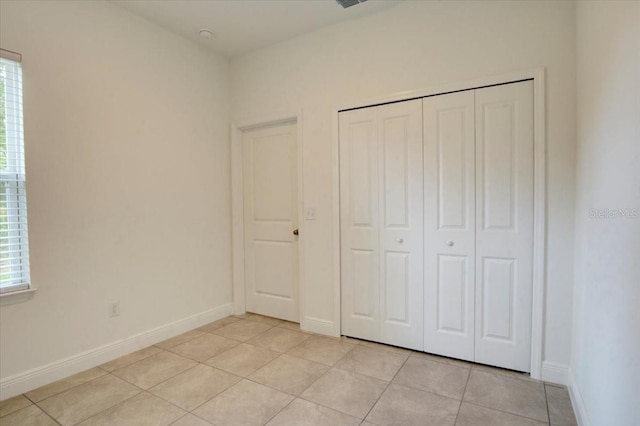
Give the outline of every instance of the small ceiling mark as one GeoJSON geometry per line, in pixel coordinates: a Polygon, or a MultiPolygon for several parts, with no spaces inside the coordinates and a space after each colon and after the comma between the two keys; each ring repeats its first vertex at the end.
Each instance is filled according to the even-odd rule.
{"type": "Polygon", "coordinates": [[[200,29],[198,33],[200,37],[205,39],[209,39],[213,38],[213,34],[214,35],[212,31],[208,29],[200,29]]]}

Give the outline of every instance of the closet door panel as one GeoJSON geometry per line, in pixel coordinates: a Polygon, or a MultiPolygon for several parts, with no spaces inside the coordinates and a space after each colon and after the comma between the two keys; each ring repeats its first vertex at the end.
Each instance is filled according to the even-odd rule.
{"type": "Polygon", "coordinates": [[[382,226],[380,234],[381,263],[381,342],[421,350],[423,342],[423,285],[422,246],[423,230],[422,219],[423,213],[422,196],[422,103],[419,99],[376,107],[378,111],[381,201],[380,212],[382,226]]]}
{"type": "Polygon", "coordinates": [[[380,340],[380,294],[379,201],[380,195],[378,130],[376,110],[371,108],[339,113],[340,149],[341,255],[342,315],[342,334],[372,340],[380,340]]]}
{"type": "Polygon", "coordinates": [[[474,91],[457,92],[423,99],[424,151],[424,179],[425,185],[424,208],[424,266],[425,274],[424,351],[472,361],[474,353],[475,207],[474,91]]]}
{"type": "Polygon", "coordinates": [[[476,201],[476,293],[476,326],[475,361],[521,371],[530,371],[532,280],[533,217],[533,82],[527,81],[476,90],[476,201]]]}

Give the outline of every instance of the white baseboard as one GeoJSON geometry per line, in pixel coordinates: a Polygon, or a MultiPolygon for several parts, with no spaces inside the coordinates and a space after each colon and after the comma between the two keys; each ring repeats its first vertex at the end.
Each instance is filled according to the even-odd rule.
{"type": "Polygon", "coordinates": [[[574,411],[578,425],[583,426],[590,426],[590,422],[586,411],[586,407],[572,371],[573,370],[569,369],[568,374],[568,387],[571,401],[574,411]]]}
{"type": "Polygon", "coordinates": [[[5,378],[0,381],[0,395],[2,400],[21,394],[93,367],[106,363],[119,357],[133,352],[175,336],[232,314],[233,306],[229,303],[189,317],[125,338],[37,368],[5,378]]]}
{"type": "Polygon", "coordinates": [[[336,334],[335,325],[333,321],[310,317],[303,317],[301,323],[301,330],[335,337],[339,336],[336,334]]]}
{"type": "Polygon", "coordinates": [[[562,385],[569,386],[568,377],[569,367],[566,365],[545,361],[542,363],[541,376],[541,380],[562,385]]]}

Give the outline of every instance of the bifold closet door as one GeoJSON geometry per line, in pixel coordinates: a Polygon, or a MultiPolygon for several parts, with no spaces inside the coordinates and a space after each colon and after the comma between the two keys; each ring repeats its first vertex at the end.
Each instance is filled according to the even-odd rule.
{"type": "Polygon", "coordinates": [[[532,280],[533,219],[533,82],[527,81],[424,98],[425,230],[425,351],[438,354],[521,371],[530,371],[532,280]]]}
{"type": "Polygon", "coordinates": [[[533,123],[533,81],[526,81],[475,90],[476,138],[476,264],[475,361],[521,371],[530,371],[532,296],[533,216],[533,165],[534,144],[533,123]]]}
{"type": "Polygon", "coordinates": [[[423,226],[422,159],[422,100],[414,100],[344,112],[339,115],[340,149],[341,267],[342,303],[342,334],[355,337],[421,350],[423,346],[423,226]]]}
{"type": "Polygon", "coordinates": [[[475,245],[475,163],[474,90],[430,97],[423,99],[424,129],[424,198],[425,310],[425,328],[424,351],[470,361],[474,361],[475,245]]]}

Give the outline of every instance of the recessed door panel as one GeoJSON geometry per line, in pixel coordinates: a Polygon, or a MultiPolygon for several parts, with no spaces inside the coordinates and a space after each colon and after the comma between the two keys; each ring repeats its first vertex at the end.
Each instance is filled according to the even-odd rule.
{"type": "Polygon", "coordinates": [[[495,229],[512,229],[514,217],[515,185],[514,167],[515,141],[515,100],[506,100],[499,102],[490,102],[482,104],[482,110],[479,115],[482,119],[481,128],[483,129],[481,159],[483,167],[483,189],[484,221],[483,226],[484,230],[495,229]]]}
{"type": "Polygon", "coordinates": [[[424,217],[425,301],[425,351],[472,361],[474,356],[474,337],[475,199],[474,96],[473,91],[455,93],[425,98],[423,106],[424,116],[424,151],[425,213],[424,217]]]}
{"type": "Polygon", "coordinates": [[[408,253],[386,252],[386,266],[385,289],[386,308],[384,318],[388,322],[395,322],[405,324],[409,324],[411,309],[409,299],[411,281],[410,270],[410,256],[408,253]]]}
{"type": "Polygon", "coordinates": [[[253,191],[251,195],[253,199],[253,220],[258,221],[280,221],[291,222],[292,199],[295,195],[290,191],[292,178],[290,168],[276,166],[282,163],[290,163],[291,147],[291,135],[279,133],[261,135],[257,134],[252,138],[250,152],[251,157],[250,162],[253,169],[253,191]]]}
{"type": "Polygon", "coordinates": [[[349,135],[349,159],[350,163],[349,174],[350,189],[349,187],[351,216],[352,225],[357,226],[372,226],[373,210],[377,208],[376,202],[376,197],[372,195],[373,174],[377,160],[377,151],[376,140],[374,137],[375,128],[375,123],[371,121],[364,121],[351,124],[348,129],[349,135]]]}
{"type": "Polygon", "coordinates": [[[464,294],[468,291],[467,268],[467,257],[464,256],[438,255],[437,288],[437,331],[443,333],[454,333],[463,334],[467,333],[467,313],[468,309],[466,295],[464,294]]]}
{"type": "Polygon", "coordinates": [[[483,339],[500,339],[509,342],[513,342],[513,332],[514,324],[513,320],[514,306],[514,285],[515,259],[482,258],[483,277],[479,287],[479,294],[482,299],[482,321],[480,327],[483,339]]]}
{"type": "Polygon", "coordinates": [[[436,136],[437,150],[437,169],[438,177],[437,181],[438,211],[438,229],[467,229],[469,222],[467,207],[468,181],[467,155],[469,140],[467,129],[473,119],[465,106],[444,109],[436,111],[437,132],[436,136]]]}
{"type": "Polygon", "coordinates": [[[294,264],[292,243],[288,242],[272,241],[254,241],[254,277],[253,275],[255,293],[262,296],[283,299],[288,301],[292,301],[292,292],[289,284],[295,280],[292,275],[295,271],[290,267],[294,264]],[[290,266],[282,268],[283,265],[290,266]]]}
{"type": "Polygon", "coordinates": [[[372,250],[352,250],[352,255],[353,267],[352,276],[356,278],[353,283],[354,284],[352,315],[373,320],[376,312],[377,296],[377,262],[374,258],[375,254],[372,250]]]}
{"type": "Polygon", "coordinates": [[[410,140],[408,133],[408,116],[392,117],[383,120],[383,136],[382,140],[383,146],[384,182],[385,222],[386,228],[397,227],[407,228],[408,224],[408,215],[409,211],[408,198],[409,185],[408,180],[409,167],[408,158],[408,144],[410,140]]]}
{"type": "Polygon", "coordinates": [[[296,322],[299,321],[298,288],[298,255],[297,238],[292,231],[298,227],[297,208],[297,132],[295,122],[248,130],[243,132],[243,153],[245,261],[245,297],[247,311],[296,322]]]}
{"type": "Polygon", "coordinates": [[[476,221],[477,225],[476,244],[476,280],[477,286],[475,360],[478,362],[521,371],[530,371],[532,292],[533,220],[533,81],[521,82],[476,90],[476,146],[479,154],[476,158],[476,221]]]}

